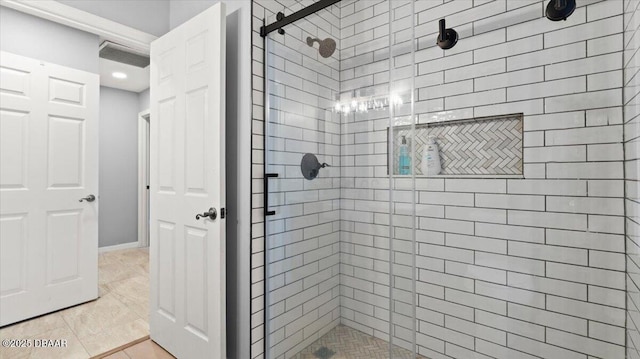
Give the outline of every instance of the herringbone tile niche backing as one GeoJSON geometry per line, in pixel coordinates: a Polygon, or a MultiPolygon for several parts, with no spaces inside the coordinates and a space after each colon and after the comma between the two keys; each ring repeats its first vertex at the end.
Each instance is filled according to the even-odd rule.
{"type": "Polygon", "coordinates": [[[521,175],[523,171],[523,113],[506,115],[420,124],[416,124],[413,135],[411,125],[397,126],[393,128],[393,163],[394,174],[398,175],[398,163],[402,136],[406,137],[409,153],[413,152],[410,145],[415,141],[415,158],[411,159],[412,167],[416,175],[423,175],[421,168],[422,159],[429,136],[434,136],[438,145],[442,168],[441,175],[521,175]]]}

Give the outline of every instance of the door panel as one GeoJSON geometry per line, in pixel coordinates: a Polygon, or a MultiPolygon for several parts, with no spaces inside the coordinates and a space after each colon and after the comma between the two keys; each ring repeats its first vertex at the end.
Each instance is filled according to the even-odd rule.
{"type": "Polygon", "coordinates": [[[0,189],[26,189],[27,168],[28,164],[27,158],[28,150],[28,136],[29,114],[21,112],[17,112],[4,110],[0,110],[0,161],[2,164],[2,172],[0,172],[0,189]]]}
{"type": "Polygon", "coordinates": [[[207,89],[199,89],[186,95],[186,101],[187,117],[189,120],[186,125],[186,138],[188,138],[185,156],[186,160],[185,175],[185,180],[187,193],[194,195],[207,195],[207,180],[205,176],[208,165],[207,162],[208,153],[205,152],[207,136],[205,137],[207,117],[207,89]]]}
{"type": "Polygon", "coordinates": [[[0,56],[0,242],[0,327],[9,324],[97,298],[98,292],[97,264],[98,254],[98,202],[79,202],[79,198],[98,193],[98,111],[99,79],[98,75],[43,62],[1,51],[0,56]]]}
{"type": "Polygon", "coordinates": [[[0,92],[22,97],[25,98],[30,98],[30,91],[31,75],[30,71],[23,71],[19,69],[2,66],[0,69],[0,78],[2,78],[2,82],[0,84],[0,92]]]}
{"type": "Polygon", "coordinates": [[[56,78],[50,78],[49,87],[49,101],[55,103],[68,104],[80,106],[84,106],[85,89],[85,85],[83,84],[56,78]]]}
{"type": "Polygon", "coordinates": [[[178,358],[225,358],[225,221],[221,216],[221,209],[225,207],[224,162],[224,105],[225,13],[224,4],[219,3],[153,42],[151,48],[151,87],[150,182],[150,240],[151,306],[150,325],[152,339],[178,358]],[[205,212],[214,207],[218,217],[196,219],[196,214],[205,212]]]}
{"type": "Polygon", "coordinates": [[[82,186],[82,176],[84,172],[83,166],[84,162],[83,158],[84,152],[83,146],[84,140],[84,119],[66,118],[51,116],[49,122],[47,143],[49,144],[49,148],[47,152],[48,184],[49,188],[76,188],[82,186]]]}
{"type": "Polygon", "coordinates": [[[46,285],[52,285],[77,279],[80,275],[79,270],[79,258],[82,238],[81,233],[81,221],[82,213],[78,210],[70,211],[53,211],[48,213],[47,220],[47,235],[46,250],[47,276],[46,285]]]}
{"type": "Polygon", "coordinates": [[[175,292],[176,284],[175,261],[176,243],[175,228],[175,224],[162,221],[158,222],[157,242],[152,241],[150,245],[154,248],[157,243],[157,256],[163,260],[162,264],[157,271],[157,282],[158,287],[156,295],[153,297],[157,300],[158,312],[171,321],[175,323],[175,292]]]}
{"type": "MultiPolygon", "coordinates": [[[[175,159],[173,156],[176,150],[175,145],[176,140],[174,128],[175,114],[175,98],[170,98],[163,101],[158,105],[157,120],[154,121],[157,127],[158,133],[158,143],[164,144],[158,148],[158,157],[166,160],[158,164],[157,181],[159,191],[171,193],[175,193],[175,159]]],[[[153,123],[150,128],[154,128],[153,123]]],[[[153,173],[150,178],[153,179],[153,173]]]]}
{"type": "Polygon", "coordinates": [[[207,242],[216,238],[210,238],[206,230],[191,227],[187,227],[185,231],[185,241],[186,249],[185,253],[186,273],[188,279],[185,283],[186,321],[185,319],[187,329],[206,340],[208,336],[207,318],[201,315],[207,312],[207,292],[206,288],[207,270],[207,242]]]}
{"type": "Polygon", "coordinates": [[[27,218],[27,214],[14,214],[0,218],[0,252],[5,253],[12,253],[12,256],[3,257],[0,266],[0,295],[2,297],[22,292],[26,290],[26,273],[27,257],[26,259],[28,241],[27,218]]]}

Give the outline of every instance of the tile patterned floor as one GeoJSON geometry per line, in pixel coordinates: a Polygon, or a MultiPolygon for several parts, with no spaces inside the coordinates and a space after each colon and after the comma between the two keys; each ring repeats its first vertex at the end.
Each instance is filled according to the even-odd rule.
{"type": "Polygon", "coordinates": [[[13,338],[36,338],[67,339],[68,343],[67,348],[0,348],[0,359],[40,358],[55,359],[84,359],[98,355],[122,346],[149,335],[148,314],[149,281],[148,248],[106,252],[99,255],[99,284],[100,296],[97,300],[5,327],[0,329],[0,339],[13,338]]]}
{"type": "MultiPolygon", "coordinates": [[[[359,331],[343,325],[338,325],[322,337],[299,353],[293,359],[389,359],[389,344],[387,341],[371,336],[359,331]]],[[[402,348],[394,346],[392,356],[393,359],[410,359],[413,357],[411,352],[402,348]]],[[[419,354],[415,359],[428,359],[419,354]]]]}

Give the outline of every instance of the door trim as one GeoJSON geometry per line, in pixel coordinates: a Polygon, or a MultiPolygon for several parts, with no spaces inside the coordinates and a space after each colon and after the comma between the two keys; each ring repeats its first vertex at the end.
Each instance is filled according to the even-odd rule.
{"type": "Polygon", "coordinates": [[[150,49],[150,43],[158,37],[153,35],[105,18],[55,1],[34,1],[12,0],[0,0],[0,5],[25,13],[42,18],[90,33],[98,35],[104,39],[113,41],[149,55],[150,49]]]}
{"type": "Polygon", "coordinates": [[[150,124],[150,109],[138,113],[138,202],[138,237],[137,246],[142,248],[149,246],[149,229],[148,225],[149,211],[149,193],[146,188],[149,182],[148,163],[148,158],[149,144],[147,136],[150,124]]]}

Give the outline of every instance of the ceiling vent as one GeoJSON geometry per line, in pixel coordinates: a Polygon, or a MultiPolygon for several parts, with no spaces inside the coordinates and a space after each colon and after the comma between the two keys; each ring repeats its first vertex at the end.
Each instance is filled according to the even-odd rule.
{"type": "Polygon", "coordinates": [[[99,51],[99,57],[110,60],[130,65],[142,68],[146,68],[150,64],[150,60],[149,56],[135,51],[131,48],[108,41],[104,41],[101,45],[99,51]]]}

